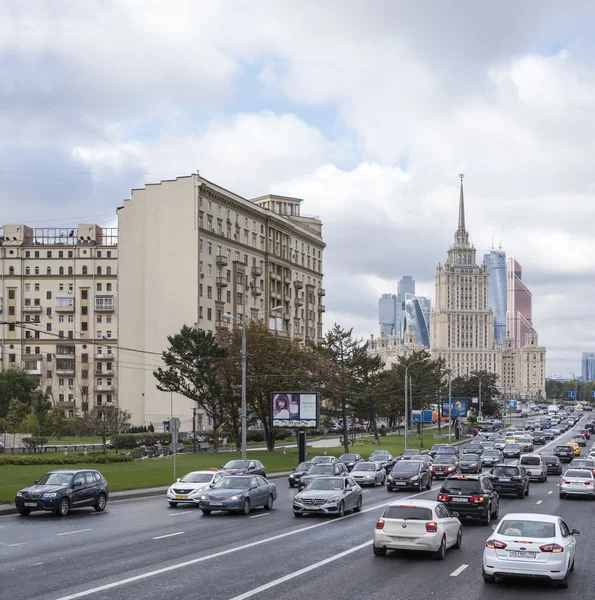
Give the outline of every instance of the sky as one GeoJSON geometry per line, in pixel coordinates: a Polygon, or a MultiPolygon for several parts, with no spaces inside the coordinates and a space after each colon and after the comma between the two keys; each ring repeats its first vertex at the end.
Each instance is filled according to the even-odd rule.
{"type": "Polygon", "coordinates": [[[336,322],[365,338],[379,333],[377,309],[380,294],[394,292],[402,274],[414,275],[418,293],[433,296],[435,266],[444,261],[457,225],[458,173],[465,173],[467,228],[479,254],[499,246],[523,265],[523,278],[533,293],[533,321],[548,352],[547,376],[565,376],[580,371],[580,353],[595,350],[595,312],[592,308],[595,256],[592,232],[595,142],[595,3],[519,2],[360,0],[229,0],[5,1],[0,4],[0,206],[4,223],[25,223],[33,227],[66,227],[89,221],[105,226],[115,225],[115,210],[136,186],[195,172],[247,198],[276,193],[304,198],[303,213],[321,217],[327,249],[324,256],[325,327],[336,322]]]}

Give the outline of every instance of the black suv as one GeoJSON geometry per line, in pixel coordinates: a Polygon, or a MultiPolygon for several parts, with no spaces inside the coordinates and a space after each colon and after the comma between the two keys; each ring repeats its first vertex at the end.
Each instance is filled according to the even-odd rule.
{"type": "Polygon", "coordinates": [[[302,475],[298,482],[298,488],[300,491],[310,483],[314,479],[321,477],[346,476],[349,474],[347,468],[342,462],[337,462],[335,463],[325,463],[313,465],[306,474],[302,475]]]}
{"type": "Polygon", "coordinates": [[[396,463],[391,472],[387,478],[387,490],[391,492],[396,489],[401,489],[412,488],[417,489],[421,492],[423,488],[430,489],[432,485],[432,474],[431,470],[427,464],[423,462],[415,460],[403,460],[396,463]]]}
{"type": "Polygon", "coordinates": [[[572,447],[568,445],[560,445],[555,447],[553,454],[561,461],[559,462],[565,462],[570,463],[575,456],[574,451],[572,447]]]}
{"type": "Polygon", "coordinates": [[[305,475],[314,464],[313,462],[307,462],[303,462],[296,466],[292,472],[290,473],[288,478],[289,486],[293,488],[298,484],[302,476],[305,475]]]}
{"type": "Polygon", "coordinates": [[[352,470],[356,463],[363,461],[362,455],[356,454],[344,454],[339,457],[339,462],[345,465],[349,472],[352,470]]]}
{"type": "Polygon", "coordinates": [[[522,498],[529,495],[529,473],[519,464],[500,464],[494,466],[490,471],[490,476],[493,487],[500,495],[505,494],[512,494],[522,498]]]}
{"type": "Polygon", "coordinates": [[[547,467],[547,471],[548,475],[552,474],[553,475],[562,475],[562,466],[557,456],[547,456],[543,456],[544,461],[547,467]]]}
{"type": "Polygon", "coordinates": [[[457,512],[460,517],[470,517],[479,519],[482,524],[489,525],[491,519],[497,519],[499,515],[499,495],[494,489],[488,476],[483,474],[474,476],[462,476],[456,475],[450,476],[444,481],[437,498],[441,502],[446,505],[449,510],[457,512]]]}
{"type": "Polygon", "coordinates": [[[95,470],[52,470],[45,475],[32,486],[20,490],[15,497],[15,504],[18,511],[21,515],[28,515],[33,511],[50,511],[61,517],[68,515],[71,509],[85,507],[94,507],[96,511],[101,512],[106,508],[108,497],[108,485],[102,474],[95,470]]]}
{"type": "Polygon", "coordinates": [[[541,431],[534,431],[532,434],[533,442],[534,444],[538,444],[545,445],[546,441],[546,437],[544,433],[541,431]]]}

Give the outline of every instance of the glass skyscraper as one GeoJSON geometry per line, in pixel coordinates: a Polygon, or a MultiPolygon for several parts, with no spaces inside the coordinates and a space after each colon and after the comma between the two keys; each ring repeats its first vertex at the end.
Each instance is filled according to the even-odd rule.
{"type": "Polygon", "coordinates": [[[379,310],[378,308],[380,330],[386,337],[390,337],[393,333],[397,333],[397,296],[393,294],[383,294],[379,300],[379,310]]]}
{"type": "Polygon", "coordinates": [[[484,255],[484,261],[488,275],[488,303],[494,314],[494,339],[497,344],[501,345],[506,334],[507,292],[507,274],[506,253],[500,250],[491,250],[491,252],[484,255]]]}
{"type": "Polygon", "coordinates": [[[588,382],[595,381],[595,352],[582,352],[582,380],[588,382]]]}
{"type": "Polygon", "coordinates": [[[430,327],[431,299],[427,297],[417,296],[407,293],[404,302],[404,319],[403,323],[404,331],[407,331],[410,326],[416,334],[416,343],[422,344],[426,347],[430,347],[430,327]]]}
{"type": "Polygon", "coordinates": [[[405,331],[404,322],[405,314],[405,298],[406,294],[415,295],[415,281],[412,276],[403,276],[397,283],[397,310],[396,314],[397,332],[402,342],[405,331]]]}
{"type": "Polygon", "coordinates": [[[526,334],[537,334],[532,324],[532,294],[522,280],[522,266],[512,257],[507,257],[507,330],[514,340],[516,349],[525,346],[525,338],[526,334]]]}

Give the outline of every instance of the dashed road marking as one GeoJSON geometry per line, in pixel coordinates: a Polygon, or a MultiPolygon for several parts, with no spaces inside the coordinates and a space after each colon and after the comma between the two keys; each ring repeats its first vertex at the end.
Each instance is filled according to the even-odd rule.
{"type": "Polygon", "coordinates": [[[469,565],[467,564],[462,564],[461,566],[457,568],[454,572],[450,574],[451,577],[455,577],[457,576],[465,570],[469,565]]]}
{"type": "Polygon", "coordinates": [[[186,532],[176,532],[174,533],[168,534],[160,536],[155,537],[151,538],[154,540],[158,540],[175,536],[181,535],[185,533],[186,532]]]}
{"type": "Polygon", "coordinates": [[[56,536],[62,536],[76,534],[89,531],[92,531],[92,529],[88,528],[86,529],[85,529],[73,531],[56,534],[56,536]]]}
{"type": "Polygon", "coordinates": [[[255,515],[249,517],[250,519],[257,518],[265,517],[270,516],[271,513],[265,513],[261,514],[255,515]]]}
{"type": "Polygon", "coordinates": [[[542,503],[542,500],[540,500],[535,503],[538,505],[542,503]]]}

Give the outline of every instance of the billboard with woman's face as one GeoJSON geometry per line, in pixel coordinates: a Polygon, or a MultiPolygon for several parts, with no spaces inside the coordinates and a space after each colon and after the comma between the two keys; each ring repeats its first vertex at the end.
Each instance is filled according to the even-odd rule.
{"type": "Polygon", "coordinates": [[[317,429],[319,420],[319,394],[306,392],[273,392],[271,400],[272,427],[303,429],[317,429]]]}

